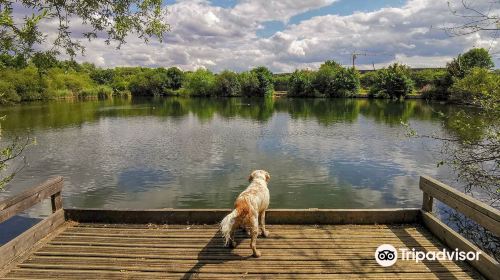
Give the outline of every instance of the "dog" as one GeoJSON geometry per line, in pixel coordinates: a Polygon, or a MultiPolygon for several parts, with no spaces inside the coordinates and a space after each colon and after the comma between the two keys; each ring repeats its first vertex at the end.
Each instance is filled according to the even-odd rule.
{"type": "Polygon", "coordinates": [[[237,198],[234,205],[234,210],[224,218],[220,224],[220,229],[225,241],[226,246],[236,247],[236,243],[234,239],[234,234],[237,229],[241,227],[245,229],[251,235],[251,242],[250,246],[253,252],[253,256],[257,258],[261,256],[261,252],[256,247],[256,241],[259,234],[259,225],[263,237],[268,237],[269,233],[265,228],[265,212],[269,206],[270,198],[269,191],[267,185],[271,177],[267,171],[263,170],[255,170],[250,175],[248,179],[250,183],[249,185],[237,198]]]}

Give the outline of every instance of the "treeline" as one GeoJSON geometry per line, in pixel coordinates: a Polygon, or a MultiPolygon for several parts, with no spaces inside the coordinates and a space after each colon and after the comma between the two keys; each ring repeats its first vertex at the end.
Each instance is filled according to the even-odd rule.
{"type": "Polygon", "coordinates": [[[333,61],[325,61],[317,71],[299,70],[289,74],[274,74],[265,67],[258,67],[249,71],[238,73],[227,70],[217,74],[205,69],[184,72],[177,68],[117,67],[113,69],[103,69],[89,63],[79,64],[73,61],[59,61],[49,53],[38,53],[30,59],[4,54],[0,56],[0,103],[7,103],[45,99],[126,96],[155,96],[178,95],[182,96],[253,97],[271,96],[275,90],[286,91],[288,96],[303,97],[349,97],[362,94],[375,98],[403,98],[411,94],[422,93],[425,98],[434,99],[458,100],[468,102],[479,96],[498,96],[499,84],[499,73],[491,71],[494,66],[490,55],[483,49],[473,49],[456,58],[443,69],[430,69],[414,71],[404,65],[394,64],[386,68],[361,74],[353,68],[346,68],[333,61]]]}
{"type": "Polygon", "coordinates": [[[498,70],[492,71],[494,64],[490,55],[485,49],[476,48],[460,55],[442,69],[428,69],[415,71],[406,66],[397,63],[385,68],[360,74],[351,68],[345,68],[334,62],[328,61],[321,65],[318,71],[298,70],[288,75],[282,75],[278,78],[283,81],[288,79],[287,90],[289,95],[296,96],[347,97],[365,93],[368,97],[377,98],[389,98],[400,99],[412,94],[422,94],[424,98],[429,99],[449,100],[467,103],[473,103],[478,100],[495,98],[496,101],[500,101],[500,74],[498,70]]]}

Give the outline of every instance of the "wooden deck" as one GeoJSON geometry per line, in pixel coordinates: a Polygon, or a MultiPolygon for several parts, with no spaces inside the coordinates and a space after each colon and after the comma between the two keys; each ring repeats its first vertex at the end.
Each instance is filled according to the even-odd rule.
{"type": "Polygon", "coordinates": [[[244,231],[237,235],[238,247],[232,250],[224,247],[216,226],[157,225],[120,225],[77,223],[67,222],[62,230],[45,240],[4,276],[4,279],[203,279],[207,278],[218,279],[481,279],[479,275],[468,265],[453,261],[425,262],[400,261],[390,268],[384,268],[378,265],[374,259],[375,248],[385,243],[398,247],[415,248],[419,250],[439,250],[445,247],[421,225],[323,225],[319,226],[303,225],[269,225],[271,235],[268,239],[258,238],[258,248],[264,253],[260,259],[252,258],[248,239],[244,231]]]}
{"type": "Polygon", "coordinates": [[[91,209],[62,209],[62,194],[63,180],[59,176],[0,203],[0,223],[50,197],[52,208],[52,214],[14,239],[0,247],[0,279],[222,279],[449,279],[498,279],[500,264],[445,224],[433,213],[433,200],[439,200],[459,211],[496,235],[500,236],[500,211],[463,194],[431,178],[421,177],[420,184],[423,194],[422,208],[373,209],[271,209],[265,213],[271,237],[258,239],[257,246],[263,255],[257,259],[252,257],[246,232],[239,232],[236,237],[238,245],[235,249],[224,248],[217,224],[230,210],[226,209],[165,209],[131,210],[91,209]],[[479,260],[469,261],[436,260],[419,262],[399,259],[392,267],[382,267],[375,261],[375,249],[382,244],[392,244],[396,249],[407,248],[425,252],[446,250],[481,252],[479,260]]]}

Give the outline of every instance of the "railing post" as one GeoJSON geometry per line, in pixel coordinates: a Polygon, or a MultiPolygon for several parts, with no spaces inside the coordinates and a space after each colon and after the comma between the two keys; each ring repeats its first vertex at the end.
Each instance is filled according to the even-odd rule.
{"type": "Polygon", "coordinates": [[[62,208],[62,199],[61,192],[58,192],[52,195],[51,196],[51,201],[52,211],[53,213],[62,208]]]}
{"type": "Polygon", "coordinates": [[[428,194],[429,193],[423,192],[423,199],[422,206],[422,210],[428,212],[432,212],[433,210],[433,197],[428,194]]]}
{"type": "Polygon", "coordinates": [[[423,192],[422,210],[426,212],[432,212],[433,210],[433,197],[424,190],[422,189],[423,186],[423,179],[421,176],[419,182],[420,190],[421,188],[423,192]]]}

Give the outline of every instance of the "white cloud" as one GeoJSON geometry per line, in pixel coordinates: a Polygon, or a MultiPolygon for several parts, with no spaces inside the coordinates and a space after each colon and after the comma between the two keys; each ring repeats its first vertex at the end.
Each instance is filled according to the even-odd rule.
{"type": "MultiPolygon", "coordinates": [[[[350,64],[352,51],[368,52],[368,56],[359,56],[357,63],[360,68],[371,68],[373,64],[380,67],[396,61],[408,64],[415,67],[435,67],[444,66],[450,59],[472,47],[486,47],[498,52],[500,47],[497,41],[492,38],[490,33],[479,33],[458,37],[450,37],[437,26],[457,23],[464,19],[452,15],[445,1],[425,0],[409,0],[402,8],[385,8],[371,12],[358,12],[345,16],[333,15],[317,16],[295,24],[287,23],[285,29],[277,32],[269,38],[260,38],[255,34],[265,21],[274,20],[286,22],[295,15],[331,4],[334,0],[292,1],[257,1],[243,0],[231,8],[214,7],[208,0],[184,0],[168,6],[169,14],[168,20],[173,29],[166,37],[164,43],[153,42],[146,46],[140,39],[131,36],[120,50],[107,46],[101,38],[87,44],[87,55],[78,59],[110,67],[125,65],[164,66],[177,66],[189,71],[202,66],[215,71],[226,69],[241,71],[259,65],[265,65],[277,72],[288,72],[295,68],[316,67],[324,60],[334,59],[344,64],[350,64]]],[[[52,28],[47,27],[44,31],[49,33],[54,31],[52,22],[52,28]]]]}

